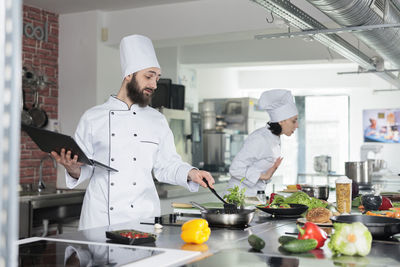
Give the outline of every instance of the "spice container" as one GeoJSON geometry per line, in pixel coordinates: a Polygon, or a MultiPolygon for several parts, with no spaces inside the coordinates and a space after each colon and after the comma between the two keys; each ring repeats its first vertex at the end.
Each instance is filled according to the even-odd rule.
{"type": "Polygon", "coordinates": [[[336,205],[338,212],[342,214],[345,213],[351,213],[352,197],[351,199],[352,193],[352,180],[344,176],[339,178],[335,180],[336,188],[336,205]]]}

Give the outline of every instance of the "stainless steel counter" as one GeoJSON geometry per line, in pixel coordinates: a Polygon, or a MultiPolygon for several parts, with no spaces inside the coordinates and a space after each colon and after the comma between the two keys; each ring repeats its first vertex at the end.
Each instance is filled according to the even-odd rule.
{"type": "MultiPolygon", "coordinates": [[[[400,244],[383,241],[374,241],[372,245],[372,251],[367,257],[335,257],[327,247],[327,242],[322,250],[318,250],[313,253],[297,254],[288,254],[279,249],[278,237],[286,233],[292,233],[297,231],[295,219],[282,219],[272,218],[258,211],[249,228],[242,230],[233,230],[221,228],[212,228],[212,232],[210,238],[206,243],[208,247],[208,251],[194,263],[188,264],[188,266],[247,266],[260,264],[264,266],[266,262],[271,261],[285,262],[289,264],[284,266],[333,266],[336,264],[343,264],[343,266],[349,266],[352,264],[363,264],[358,266],[400,266],[400,244]],[[266,247],[259,253],[251,252],[247,239],[250,234],[256,234],[266,241],[266,247]]],[[[154,247],[165,249],[176,249],[181,250],[186,249],[185,244],[180,238],[181,228],[176,226],[165,226],[161,231],[157,231],[152,225],[144,225],[136,221],[107,227],[103,227],[50,237],[51,238],[57,240],[63,239],[88,242],[106,243],[105,230],[134,229],[154,233],[158,236],[154,247]]]]}

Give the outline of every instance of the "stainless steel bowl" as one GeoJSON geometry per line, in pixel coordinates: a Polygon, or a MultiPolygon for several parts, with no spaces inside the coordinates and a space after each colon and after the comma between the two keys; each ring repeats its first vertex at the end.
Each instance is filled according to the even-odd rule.
{"type": "Polygon", "coordinates": [[[326,201],[329,197],[329,186],[304,186],[300,187],[302,188],[301,190],[311,197],[314,197],[326,201]]]}

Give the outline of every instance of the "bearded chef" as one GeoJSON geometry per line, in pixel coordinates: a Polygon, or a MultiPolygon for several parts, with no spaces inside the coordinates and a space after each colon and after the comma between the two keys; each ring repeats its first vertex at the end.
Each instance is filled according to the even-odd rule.
{"type": "Polygon", "coordinates": [[[205,178],[212,188],[215,181],[208,172],[199,170],[182,161],[175,148],[173,136],[166,119],[160,112],[148,106],[152,96],[157,87],[157,83],[162,73],[151,40],[145,36],[137,35],[132,35],[123,38],[120,44],[120,56],[122,72],[122,84],[117,95],[112,95],[104,104],[96,106],[86,111],[81,118],[75,134],[76,141],[88,157],[104,163],[119,171],[113,172],[80,163],[76,155],[71,159],[71,152],[64,149],[59,154],[52,152],[53,157],[66,168],[66,185],[72,189],[84,181],[90,179],[83,202],[80,220],[79,229],[83,229],[114,224],[136,219],[160,216],[160,202],[153,179],[153,175],[158,181],[182,186],[193,192],[197,191],[199,185],[207,187],[201,179],[205,178]]]}
{"type": "Polygon", "coordinates": [[[233,160],[229,170],[231,177],[228,184],[228,189],[239,185],[239,188],[246,188],[245,196],[256,196],[257,191],[263,191],[282,161],[281,152],[281,144],[280,135],[291,136],[298,127],[298,112],[292,95],[290,91],[281,89],[276,89],[263,92],[258,103],[259,108],[267,111],[270,117],[270,120],[265,127],[260,128],[251,133],[246,139],[243,146],[233,160]]]}

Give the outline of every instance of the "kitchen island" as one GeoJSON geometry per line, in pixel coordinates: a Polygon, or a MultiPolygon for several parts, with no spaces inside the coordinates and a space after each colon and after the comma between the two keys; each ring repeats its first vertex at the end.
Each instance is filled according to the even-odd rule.
{"type": "MultiPolygon", "coordinates": [[[[278,237],[287,233],[297,232],[296,225],[296,219],[290,218],[273,218],[267,214],[257,210],[256,215],[248,227],[244,229],[211,228],[211,235],[209,240],[202,246],[185,245],[180,236],[181,230],[179,226],[165,226],[160,230],[149,224],[142,224],[152,221],[142,222],[137,221],[115,225],[42,238],[32,238],[19,241],[20,247],[20,262],[26,262],[27,255],[36,248],[46,246],[55,250],[56,257],[54,266],[65,266],[71,255],[79,255],[81,262],[83,257],[87,257],[92,260],[93,264],[118,266],[130,263],[129,266],[251,266],[339,266],[400,266],[400,243],[393,241],[373,241],[371,253],[365,257],[351,257],[347,256],[335,257],[327,246],[328,239],[323,249],[307,253],[299,254],[289,254],[279,248],[278,237]],[[109,230],[132,229],[157,234],[156,242],[146,246],[131,246],[112,243],[106,238],[105,234],[109,230]],[[266,245],[261,252],[255,252],[250,249],[247,239],[250,234],[256,234],[265,240],[266,245]],[[26,255],[21,255],[21,251],[28,251],[26,255]]],[[[38,259],[31,256],[31,260],[43,260],[43,255],[37,252],[38,259]]],[[[42,252],[47,254],[47,260],[51,259],[48,252],[42,252]]]]}

